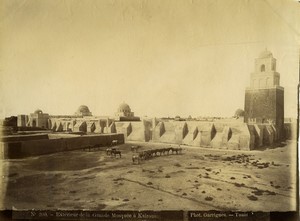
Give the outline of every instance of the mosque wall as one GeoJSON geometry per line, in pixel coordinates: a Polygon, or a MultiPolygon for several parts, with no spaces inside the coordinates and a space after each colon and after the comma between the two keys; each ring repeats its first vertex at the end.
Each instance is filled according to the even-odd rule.
{"type": "Polygon", "coordinates": [[[119,133],[123,133],[125,137],[126,140],[127,138],[131,133],[132,131],[131,123],[129,122],[115,122],[116,128],[116,132],[119,133]]]}
{"type": "MultiPolygon", "coordinates": [[[[182,144],[201,147],[222,149],[243,150],[249,150],[260,149],[264,147],[273,145],[276,139],[277,135],[276,127],[271,124],[263,124],[229,123],[204,122],[194,121],[179,122],[173,121],[165,122],[156,120],[156,122],[144,120],[140,122],[128,122],[124,123],[116,122],[111,123],[106,132],[114,132],[110,134],[99,134],[95,133],[83,136],[71,134],[67,137],[57,133],[49,134],[34,134],[18,136],[10,136],[2,137],[0,144],[0,158],[17,158],[38,155],[53,153],[63,151],[74,150],[96,145],[101,146],[107,146],[111,144],[112,140],[118,140],[120,144],[126,141],[149,142],[157,142],[175,144],[182,144]]],[[[292,138],[295,125],[290,123],[285,125],[286,134],[292,138]]]]}
{"type": "Polygon", "coordinates": [[[149,133],[152,138],[148,142],[155,142],[175,144],[181,144],[193,146],[221,149],[244,150],[248,150],[259,149],[263,146],[272,145],[275,141],[277,134],[276,128],[270,124],[247,124],[242,122],[226,123],[210,122],[188,121],[184,122],[174,121],[165,122],[156,120],[156,124],[151,124],[153,129],[146,128],[145,123],[140,122],[135,124],[131,123],[132,129],[131,133],[127,138],[128,141],[134,141],[145,142],[146,138],[145,134],[149,133]]]}
{"type": "Polygon", "coordinates": [[[151,134],[150,127],[151,129],[150,125],[147,124],[146,121],[141,121],[143,122],[131,122],[131,133],[127,136],[127,140],[130,141],[141,141],[146,142],[150,140],[150,132],[151,134]]]}
{"type": "MultiPolygon", "coordinates": [[[[281,129],[283,114],[282,101],[279,106],[274,100],[276,97],[280,97],[280,101],[283,100],[283,92],[278,95],[273,93],[273,88],[256,88],[256,75],[261,77],[262,69],[257,69],[258,73],[254,73],[251,85],[251,89],[246,89],[245,104],[245,108],[246,114],[244,123],[240,121],[217,122],[199,121],[183,121],[160,119],[149,119],[140,121],[140,118],[135,116],[128,104],[122,103],[115,114],[115,118],[105,117],[93,117],[88,107],[84,105],[80,106],[74,115],[66,116],[49,116],[38,109],[33,114],[27,115],[19,115],[17,119],[17,123],[19,127],[33,128],[41,125],[49,129],[54,132],[69,132],[85,134],[93,134],[93,136],[86,135],[81,137],[62,138],[61,140],[50,138],[50,140],[36,139],[32,138],[30,141],[14,139],[10,140],[11,144],[2,145],[4,149],[8,147],[10,151],[13,148],[18,149],[23,154],[41,154],[74,149],[97,144],[105,145],[111,143],[110,134],[122,134],[123,141],[154,142],[177,144],[183,144],[193,146],[222,149],[247,150],[259,149],[264,146],[271,145],[280,139],[282,133],[281,129]],[[273,105],[270,111],[270,105],[260,105],[268,102],[273,105]],[[100,134],[106,135],[98,138],[100,134]],[[252,102],[257,101],[258,105],[252,102]]],[[[294,124],[290,123],[284,125],[284,134],[287,139],[296,139],[296,128],[294,124]]],[[[266,51],[261,56],[263,64],[266,57],[272,60],[272,54],[266,51]]],[[[267,74],[277,77],[280,75],[274,71],[267,74]]],[[[257,67],[262,67],[259,62],[257,67]]],[[[274,86],[278,86],[279,82],[274,86]]]]}
{"type": "MultiPolygon", "coordinates": [[[[151,142],[155,142],[177,144],[183,144],[193,146],[222,149],[247,150],[259,149],[263,146],[271,146],[278,138],[278,131],[274,125],[265,123],[244,123],[241,121],[233,123],[227,122],[226,123],[197,121],[166,121],[159,119],[151,119],[140,121],[124,122],[115,121],[111,119],[86,119],[82,118],[79,120],[70,119],[70,120],[56,118],[51,120],[52,131],[57,132],[71,131],[92,134],[108,134],[123,133],[125,141],[151,142]]],[[[288,139],[295,139],[295,127],[291,124],[285,124],[285,132],[288,139]]]]}

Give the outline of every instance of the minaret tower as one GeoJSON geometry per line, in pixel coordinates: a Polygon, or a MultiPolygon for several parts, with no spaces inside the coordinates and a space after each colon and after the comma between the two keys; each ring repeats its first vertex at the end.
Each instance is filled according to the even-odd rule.
{"type": "Polygon", "coordinates": [[[245,117],[244,119],[245,123],[269,124],[273,124],[277,131],[277,138],[282,140],[283,136],[284,116],[284,88],[280,86],[280,74],[276,70],[276,60],[273,56],[271,52],[266,49],[260,55],[255,61],[255,71],[251,75],[251,80],[250,87],[246,88],[245,97],[245,117]]]}

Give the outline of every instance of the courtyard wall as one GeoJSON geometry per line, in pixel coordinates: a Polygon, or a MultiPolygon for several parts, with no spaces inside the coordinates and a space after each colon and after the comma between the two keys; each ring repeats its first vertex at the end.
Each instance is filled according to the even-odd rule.
{"type": "Polygon", "coordinates": [[[47,154],[58,152],[65,151],[80,149],[97,146],[98,147],[106,147],[112,144],[112,140],[118,140],[119,145],[124,143],[124,134],[101,134],[99,135],[87,135],[75,137],[70,137],[55,139],[28,140],[23,141],[11,142],[0,142],[0,159],[19,158],[47,154]]]}

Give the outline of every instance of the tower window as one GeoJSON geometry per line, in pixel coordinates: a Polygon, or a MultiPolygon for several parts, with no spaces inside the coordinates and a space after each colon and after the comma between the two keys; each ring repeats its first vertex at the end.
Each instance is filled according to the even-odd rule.
{"type": "Polygon", "coordinates": [[[264,72],[265,70],[265,65],[263,65],[265,64],[261,65],[261,72],[264,72]]]}

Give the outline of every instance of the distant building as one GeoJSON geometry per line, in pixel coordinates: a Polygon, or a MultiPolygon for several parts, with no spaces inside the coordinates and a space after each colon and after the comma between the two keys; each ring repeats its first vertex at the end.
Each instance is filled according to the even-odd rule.
{"type": "Polygon", "coordinates": [[[26,127],[27,123],[28,123],[29,119],[28,115],[18,115],[17,118],[17,126],[20,127],[26,127]]]}
{"type": "Polygon", "coordinates": [[[245,94],[245,112],[244,123],[253,123],[264,124],[266,123],[274,125],[278,133],[278,138],[282,138],[283,134],[284,118],[284,88],[280,86],[280,74],[276,70],[276,60],[273,56],[272,53],[265,49],[255,61],[255,71],[251,75],[251,82],[250,87],[247,88],[245,94]]]}
{"type": "Polygon", "coordinates": [[[117,112],[115,114],[115,119],[119,121],[140,121],[140,117],[136,117],[134,116],[134,112],[132,112],[130,106],[127,104],[123,102],[123,103],[119,105],[117,112]]]}
{"type": "Polygon", "coordinates": [[[85,105],[81,105],[75,113],[76,116],[81,117],[88,116],[92,116],[92,112],[90,112],[89,108],[85,105]]]}
{"type": "MultiPolygon", "coordinates": [[[[43,111],[39,109],[38,108],[35,112],[30,114],[29,117],[28,122],[26,124],[27,127],[35,127],[44,128],[48,128],[48,126],[49,114],[41,112],[43,111]]],[[[23,125],[24,120],[26,120],[26,117],[23,115],[19,115],[18,118],[18,123],[21,122],[20,124],[23,125]]]]}
{"type": "Polygon", "coordinates": [[[6,117],[0,124],[1,126],[5,126],[16,127],[17,125],[17,118],[16,116],[12,116],[10,117],[6,117]]]}

